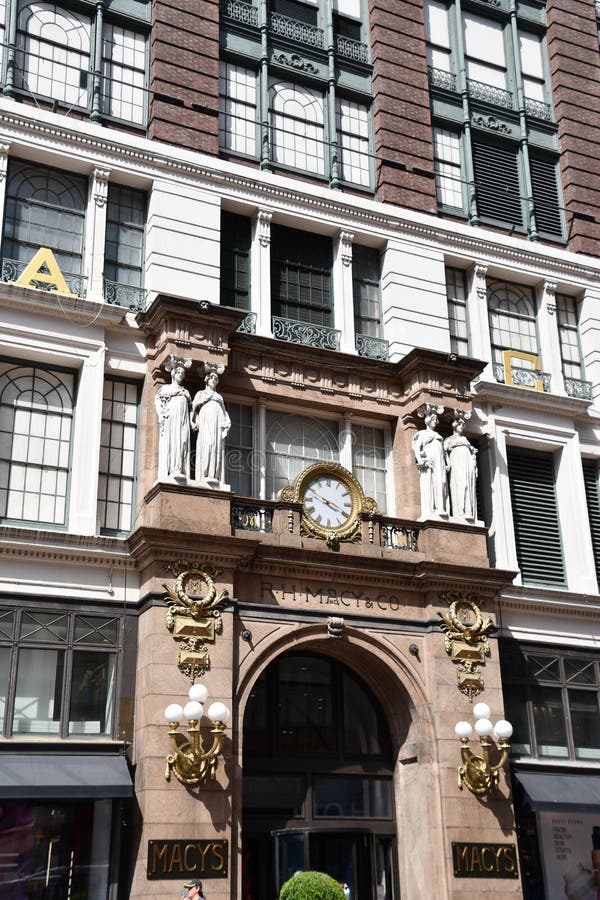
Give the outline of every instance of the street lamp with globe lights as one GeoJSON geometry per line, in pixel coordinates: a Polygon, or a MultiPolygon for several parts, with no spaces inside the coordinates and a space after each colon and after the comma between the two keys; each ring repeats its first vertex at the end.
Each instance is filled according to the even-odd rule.
{"type": "Polygon", "coordinates": [[[458,767],[458,787],[462,789],[463,782],[471,792],[479,796],[485,795],[498,788],[500,770],[505,766],[508,758],[513,727],[507,720],[499,720],[494,726],[490,719],[490,708],[486,703],[478,702],[473,709],[475,720],[474,730],[479,738],[482,750],[482,755],[475,755],[470,748],[470,740],[473,734],[473,727],[468,721],[459,721],[455,727],[455,734],[461,743],[462,765],[458,767]],[[496,739],[500,757],[494,765],[490,761],[490,752],[493,745],[492,737],[496,739]]]}
{"type": "Polygon", "coordinates": [[[182,784],[194,787],[215,779],[218,757],[221,753],[225,737],[225,728],[231,717],[230,710],[222,702],[214,702],[208,708],[206,714],[213,724],[211,731],[213,742],[209,750],[205,750],[200,740],[200,721],[204,712],[204,705],[208,697],[208,690],[203,684],[193,684],[188,693],[189,700],[183,707],[177,703],[168,704],[163,715],[170,725],[169,733],[173,751],[166,759],[165,779],[169,782],[171,771],[182,784]],[[178,729],[183,718],[187,719],[188,740],[178,729]]]}

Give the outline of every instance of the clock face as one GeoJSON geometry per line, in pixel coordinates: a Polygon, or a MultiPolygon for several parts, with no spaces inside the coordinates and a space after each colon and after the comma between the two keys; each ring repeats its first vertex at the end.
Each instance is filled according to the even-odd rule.
{"type": "Polygon", "coordinates": [[[325,473],[316,476],[308,482],[304,491],[303,505],[306,515],[315,523],[322,528],[333,529],[339,528],[347,523],[352,516],[353,508],[353,499],[349,488],[344,481],[336,476],[325,473]]]}

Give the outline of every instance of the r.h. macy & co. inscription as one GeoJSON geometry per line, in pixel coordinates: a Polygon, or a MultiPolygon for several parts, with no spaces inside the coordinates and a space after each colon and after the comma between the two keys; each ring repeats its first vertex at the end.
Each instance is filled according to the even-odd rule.
{"type": "Polygon", "coordinates": [[[366,611],[396,612],[407,609],[398,596],[382,593],[367,593],[346,588],[339,589],[332,585],[319,585],[311,586],[289,582],[281,582],[277,583],[262,581],[262,602],[266,603],[289,604],[305,604],[311,606],[318,606],[335,607],[357,612],[366,611]]]}

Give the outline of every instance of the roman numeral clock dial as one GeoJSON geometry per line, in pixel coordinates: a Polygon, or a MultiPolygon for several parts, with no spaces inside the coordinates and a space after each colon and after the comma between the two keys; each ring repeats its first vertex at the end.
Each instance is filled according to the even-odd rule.
{"type": "Polygon", "coordinates": [[[340,464],[331,462],[314,463],[299,474],[292,484],[282,489],[279,499],[302,503],[301,534],[323,540],[331,547],[337,547],[341,541],[358,541],[361,536],[361,517],[365,514],[372,514],[377,511],[375,501],[365,496],[361,486],[355,477],[340,464]]]}

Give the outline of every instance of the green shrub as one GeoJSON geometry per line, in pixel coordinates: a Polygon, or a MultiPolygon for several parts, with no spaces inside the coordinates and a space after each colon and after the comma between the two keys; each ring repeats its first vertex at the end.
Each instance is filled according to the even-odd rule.
{"type": "Polygon", "coordinates": [[[315,871],[308,871],[298,873],[285,883],[282,887],[279,900],[345,900],[343,890],[340,884],[328,875],[324,873],[315,871]]]}

